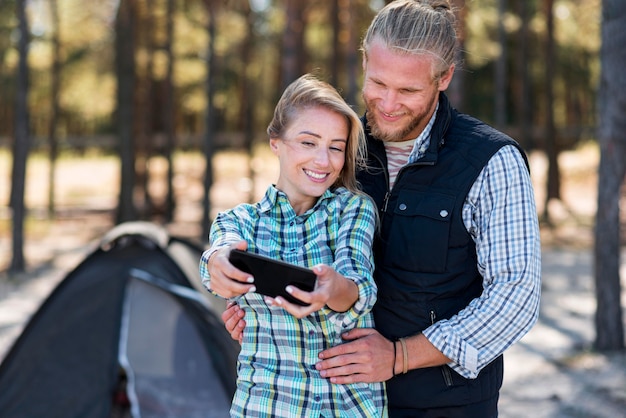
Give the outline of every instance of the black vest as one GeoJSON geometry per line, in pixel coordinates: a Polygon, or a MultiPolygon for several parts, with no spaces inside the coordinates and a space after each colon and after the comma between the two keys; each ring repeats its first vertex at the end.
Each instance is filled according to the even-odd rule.
{"type": "MultiPolygon", "coordinates": [[[[481,122],[451,108],[445,95],[441,93],[438,113],[431,134],[430,147],[421,159],[401,169],[392,191],[388,192],[387,160],[382,142],[375,140],[367,131],[368,149],[368,166],[358,173],[358,179],[365,192],[373,198],[380,210],[381,228],[375,243],[375,278],[378,288],[378,300],[374,308],[376,327],[381,334],[392,340],[417,334],[438,320],[450,318],[482,293],[482,278],[478,272],[475,245],[462,220],[462,210],[466,197],[476,178],[492,156],[504,145],[518,145],[512,139],[481,122]]],[[[498,393],[502,383],[503,371],[501,355],[481,371],[477,379],[465,379],[447,366],[414,370],[387,381],[387,389],[390,409],[417,409],[463,405],[487,399],[498,393]]]]}

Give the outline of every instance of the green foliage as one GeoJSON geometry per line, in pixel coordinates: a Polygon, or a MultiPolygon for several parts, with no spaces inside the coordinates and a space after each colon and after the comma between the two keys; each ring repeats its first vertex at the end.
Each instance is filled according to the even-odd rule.
{"type": "MultiPolygon", "coordinates": [[[[214,102],[216,109],[216,125],[219,131],[242,131],[244,124],[242,87],[247,78],[255,86],[246,93],[253,102],[254,130],[262,135],[279,93],[281,60],[280,45],[286,22],[283,2],[276,0],[253,0],[250,21],[246,17],[247,0],[217,2],[216,18],[215,57],[207,57],[208,13],[205,0],[177,0],[174,21],[173,51],[175,55],[174,74],[177,132],[200,136],[204,128],[204,115],[207,103],[206,93],[207,59],[212,58],[216,64],[214,102]],[[249,40],[251,46],[250,61],[242,61],[244,48],[249,40]]],[[[62,72],[60,97],[61,113],[58,130],[61,137],[111,132],[115,110],[116,79],[114,73],[114,29],[117,1],[58,0],[60,26],[62,72]]],[[[572,125],[589,126],[595,124],[595,99],[599,70],[598,54],[599,48],[600,0],[562,0],[555,2],[556,67],[554,77],[556,94],[554,106],[557,124],[563,128],[572,125]]],[[[488,121],[494,118],[493,92],[494,64],[502,50],[498,40],[499,17],[496,0],[466,0],[466,58],[463,68],[466,78],[466,100],[475,115],[488,121]]],[[[49,1],[29,0],[29,13],[33,34],[30,52],[31,89],[30,100],[33,136],[45,137],[50,112],[52,41],[49,1]]],[[[165,77],[167,60],[161,48],[166,41],[164,0],[151,0],[151,9],[147,0],[137,0],[137,34],[136,57],[138,82],[142,88],[158,87],[165,77]],[[151,41],[155,46],[152,75],[147,73],[151,41]],[[145,29],[150,16],[154,25],[149,34],[145,29]]],[[[315,71],[327,79],[331,74],[333,55],[332,2],[312,1],[305,4],[303,28],[307,61],[303,67],[306,71],[315,71]]],[[[0,138],[11,136],[16,66],[14,0],[1,0],[0,5],[0,138]]],[[[530,74],[535,125],[542,123],[545,28],[543,2],[531,1],[530,39],[531,45],[527,67],[530,74]]],[[[509,82],[508,121],[514,125],[515,52],[519,46],[517,36],[522,22],[513,7],[517,2],[510,2],[509,9],[502,19],[507,35],[509,82]]],[[[382,1],[352,0],[351,19],[356,28],[355,49],[363,32],[382,1]]],[[[337,82],[340,90],[345,91],[351,80],[343,58],[340,63],[337,82]]],[[[159,87],[151,107],[160,107],[159,87]]],[[[360,52],[357,67],[360,78],[360,52]]]]}

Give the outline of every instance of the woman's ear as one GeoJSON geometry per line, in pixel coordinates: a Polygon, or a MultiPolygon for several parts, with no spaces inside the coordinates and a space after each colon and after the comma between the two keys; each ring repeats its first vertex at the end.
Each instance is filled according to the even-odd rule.
{"type": "Polygon", "coordinates": [[[279,146],[278,141],[280,141],[280,139],[276,138],[270,138],[269,142],[270,148],[274,154],[278,156],[279,146]]]}

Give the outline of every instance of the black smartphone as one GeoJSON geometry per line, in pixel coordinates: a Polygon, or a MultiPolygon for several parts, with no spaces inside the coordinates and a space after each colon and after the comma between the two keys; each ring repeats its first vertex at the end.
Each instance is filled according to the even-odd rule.
{"type": "Polygon", "coordinates": [[[299,266],[253,253],[236,249],[230,251],[229,261],[237,268],[254,276],[255,280],[254,284],[256,288],[256,292],[271,297],[281,296],[292,303],[304,306],[309,305],[288,294],[285,289],[289,285],[293,285],[305,291],[310,292],[314,290],[316,279],[315,273],[310,269],[299,266]]]}

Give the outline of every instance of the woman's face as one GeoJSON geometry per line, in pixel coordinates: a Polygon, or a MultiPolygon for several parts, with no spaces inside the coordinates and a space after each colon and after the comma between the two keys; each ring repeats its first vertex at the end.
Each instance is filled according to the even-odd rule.
{"type": "Polygon", "coordinates": [[[323,107],[313,107],[299,111],[281,138],[270,139],[270,147],[279,160],[280,172],[276,187],[287,195],[292,206],[297,214],[302,214],[312,207],[320,196],[335,183],[344,166],[348,136],[348,123],[344,116],[323,107]]]}

